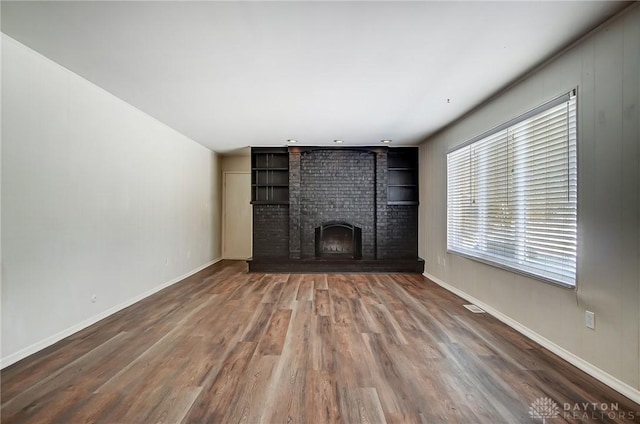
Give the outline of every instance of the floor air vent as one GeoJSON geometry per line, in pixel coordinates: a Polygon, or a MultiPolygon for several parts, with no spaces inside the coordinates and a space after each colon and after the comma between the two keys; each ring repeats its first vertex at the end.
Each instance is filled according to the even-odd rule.
{"type": "Polygon", "coordinates": [[[465,308],[474,313],[485,313],[485,311],[479,307],[475,305],[471,304],[466,304],[462,306],[466,307],[465,308]]]}

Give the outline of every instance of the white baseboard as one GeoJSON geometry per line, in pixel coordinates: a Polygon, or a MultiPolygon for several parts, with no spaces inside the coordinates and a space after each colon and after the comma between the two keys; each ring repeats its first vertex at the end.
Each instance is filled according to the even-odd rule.
{"type": "Polygon", "coordinates": [[[0,370],[43,349],[79,331],[84,329],[109,316],[149,296],[184,279],[222,260],[222,258],[217,258],[199,267],[156,287],[108,309],[66,329],[35,343],[8,356],[0,359],[0,370]]]}
{"type": "Polygon", "coordinates": [[[478,306],[502,322],[550,351],[598,380],[636,403],[640,403],[640,391],[597,367],[558,345],[499,311],[457,288],[424,271],[423,275],[445,289],[478,306]]]}

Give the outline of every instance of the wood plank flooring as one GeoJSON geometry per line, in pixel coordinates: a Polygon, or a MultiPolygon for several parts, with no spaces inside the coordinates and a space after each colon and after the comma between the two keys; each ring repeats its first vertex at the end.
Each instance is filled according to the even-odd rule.
{"type": "Polygon", "coordinates": [[[223,261],[1,371],[1,423],[371,423],[542,423],[542,416],[530,415],[532,402],[549,397],[560,409],[546,418],[546,423],[575,422],[640,422],[640,407],[486,314],[474,314],[463,308],[464,301],[419,275],[335,274],[247,274],[245,262],[223,261]]]}

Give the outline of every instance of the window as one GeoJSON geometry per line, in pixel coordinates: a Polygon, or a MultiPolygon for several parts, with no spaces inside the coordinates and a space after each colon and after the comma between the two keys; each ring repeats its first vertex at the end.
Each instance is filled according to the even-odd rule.
{"type": "Polygon", "coordinates": [[[574,91],[558,98],[463,144],[447,153],[447,247],[449,251],[549,281],[572,287],[576,285],[577,216],[576,95],[574,91]]]}

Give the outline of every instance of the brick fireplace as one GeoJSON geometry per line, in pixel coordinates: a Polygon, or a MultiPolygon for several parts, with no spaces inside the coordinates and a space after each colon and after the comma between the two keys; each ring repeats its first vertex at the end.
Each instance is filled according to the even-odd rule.
{"type": "Polygon", "coordinates": [[[252,148],[253,191],[253,257],[248,261],[250,272],[422,272],[423,262],[417,255],[417,148],[360,147],[356,148],[292,147],[283,149],[252,148]]]}

